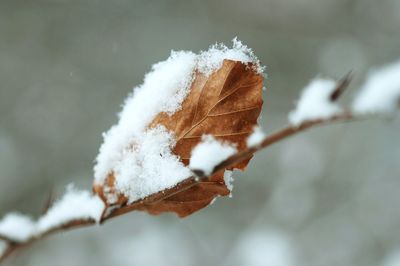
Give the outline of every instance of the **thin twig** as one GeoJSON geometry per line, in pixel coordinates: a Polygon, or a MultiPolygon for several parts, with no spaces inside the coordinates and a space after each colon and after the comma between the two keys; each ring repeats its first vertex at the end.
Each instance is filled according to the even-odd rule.
{"type": "Polygon", "coordinates": [[[335,123],[340,122],[344,122],[351,121],[355,119],[351,113],[347,112],[344,112],[341,114],[328,119],[321,119],[306,121],[298,126],[289,126],[272,134],[268,136],[258,145],[244,150],[231,156],[219,164],[214,168],[213,173],[215,173],[221,170],[229,167],[250,158],[254,153],[259,151],[273,144],[312,127],[335,123]]]}

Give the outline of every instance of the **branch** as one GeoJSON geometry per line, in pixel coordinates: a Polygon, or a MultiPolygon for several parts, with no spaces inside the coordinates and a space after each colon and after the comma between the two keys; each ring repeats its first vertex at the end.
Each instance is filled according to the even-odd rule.
{"type": "MultiPolygon", "coordinates": [[[[216,166],[210,176],[217,172],[248,159],[255,153],[273,144],[311,128],[324,125],[328,125],[339,122],[349,122],[357,120],[360,117],[355,117],[349,112],[345,112],[328,119],[319,119],[306,121],[298,126],[288,126],[264,138],[264,139],[260,145],[246,149],[229,157],[216,166]]],[[[202,182],[210,182],[207,177],[201,178],[190,177],[174,186],[173,188],[167,189],[127,205],[111,210],[107,210],[100,223],[103,223],[113,218],[135,210],[141,210],[144,206],[154,204],[180,193],[202,182]]],[[[33,237],[24,242],[16,242],[11,240],[5,236],[0,236],[0,240],[5,241],[8,245],[8,247],[4,253],[0,255],[0,262],[1,262],[20,248],[27,246],[49,235],[60,231],[64,231],[97,224],[94,220],[73,220],[58,227],[52,228],[47,231],[33,237]]]]}
{"type": "Polygon", "coordinates": [[[250,158],[255,153],[273,144],[312,127],[319,126],[341,122],[349,122],[357,119],[349,112],[344,112],[341,114],[328,119],[324,119],[310,120],[304,122],[298,126],[289,126],[274,133],[264,138],[264,140],[258,145],[244,150],[231,156],[219,164],[214,168],[213,173],[215,173],[221,170],[246,160],[250,158]]]}

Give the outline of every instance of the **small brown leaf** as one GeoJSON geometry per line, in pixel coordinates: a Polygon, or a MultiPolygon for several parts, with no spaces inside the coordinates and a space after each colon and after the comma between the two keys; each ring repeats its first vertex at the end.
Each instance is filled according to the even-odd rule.
{"type": "MultiPolygon", "coordinates": [[[[158,114],[149,126],[151,129],[161,124],[176,135],[176,145],[172,152],[179,156],[184,164],[188,166],[192,149],[201,141],[201,137],[205,134],[213,135],[217,139],[229,142],[237,146],[238,152],[246,149],[246,139],[252,132],[262,108],[262,93],[263,77],[254,71],[251,64],[247,65],[240,62],[229,60],[224,60],[222,67],[208,77],[200,72],[195,72],[195,78],[191,86],[189,94],[182,104],[182,108],[171,116],[165,113],[158,114]]],[[[224,171],[219,171],[204,181],[198,183],[187,190],[172,195],[154,203],[144,203],[135,209],[147,211],[152,214],[159,214],[165,212],[175,212],[181,217],[189,215],[208,205],[217,196],[227,196],[230,192],[224,182],[224,171]]],[[[229,170],[236,169],[244,170],[249,160],[232,166],[229,170]]],[[[115,177],[111,173],[106,182],[112,189],[115,177]]],[[[104,194],[102,187],[95,186],[93,190],[100,195],[104,194]]],[[[124,205],[127,201],[126,197],[119,195],[118,203],[124,205]]]]}

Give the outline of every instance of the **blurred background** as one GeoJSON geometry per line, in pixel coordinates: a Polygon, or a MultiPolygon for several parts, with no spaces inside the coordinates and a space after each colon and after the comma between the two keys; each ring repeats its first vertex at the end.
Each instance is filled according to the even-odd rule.
{"type": "MultiPolygon", "coordinates": [[[[261,126],[269,133],[285,125],[287,116],[302,88],[317,75],[339,78],[350,70],[354,70],[355,78],[343,101],[344,105],[350,101],[369,69],[400,59],[400,0],[207,0],[203,1],[181,0],[162,1],[132,0],[103,1],[97,0],[0,0],[0,216],[14,210],[38,216],[51,190],[61,196],[66,185],[73,182],[80,188],[91,188],[94,160],[102,140],[101,134],[117,121],[116,113],[133,86],[140,84],[153,63],[168,58],[171,49],[200,51],[217,42],[229,43],[236,36],[253,49],[268,70],[261,126]]],[[[137,212],[113,220],[103,226],[67,232],[49,237],[7,260],[6,265],[117,265],[161,265],[336,266],[400,266],[400,144],[400,117],[388,120],[373,120],[314,129],[261,152],[253,159],[245,173],[235,173],[233,198],[220,198],[211,206],[185,219],[169,214],[156,217],[137,212]]]]}

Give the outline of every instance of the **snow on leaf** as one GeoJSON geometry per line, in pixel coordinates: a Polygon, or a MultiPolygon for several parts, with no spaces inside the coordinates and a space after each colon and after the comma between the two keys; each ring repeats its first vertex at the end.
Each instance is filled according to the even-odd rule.
{"type": "MultiPolygon", "coordinates": [[[[183,99],[187,96],[188,90],[193,79],[192,74],[195,68],[196,60],[196,56],[191,52],[182,52],[172,52],[170,57],[166,61],[160,62],[152,66],[152,71],[146,75],[143,84],[135,88],[133,92],[126,100],[122,110],[119,115],[120,119],[117,125],[114,125],[108,132],[104,134],[104,142],[96,159],[96,164],[94,168],[96,183],[102,184],[109,174],[119,168],[120,173],[122,171],[132,172],[134,167],[140,165],[142,161],[151,160],[154,154],[150,154],[148,159],[147,154],[143,154],[135,161],[130,163],[131,167],[127,168],[121,167],[128,164],[125,160],[127,159],[126,153],[131,152],[133,143],[140,143],[147,135],[146,129],[148,125],[158,113],[163,112],[171,114],[180,109],[183,99]]],[[[156,169],[152,169],[154,173],[156,169]]]]}
{"type": "MultiPolygon", "coordinates": [[[[161,191],[172,188],[187,179],[192,175],[188,166],[193,148],[201,141],[203,135],[210,135],[219,140],[231,143],[240,151],[247,147],[246,140],[255,125],[261,110],[263,77],[259,72],[260,68],[259,63],[249,49],[236,40],[232,49],[221,46],[215,46],[189,60],[174,64],[182,64],[187,66],[183,75],[170,75],[171,80],[181,79],[190,81],[177,83],[164,79],[167,84],[175,83],[167,90],[164,83],[145,79],[145,83],[140,87],[140,92],[150,98],[143,97],[139,101],[152,102],[158,97],[157,104],[162,105],[164,101],[170,101],[174,94],[166,91],[180,90],[179,85],[187,97],[177,99],[176,110],[161,108],[155,105],[145,106],[139,103],[140,107],[131,112],[123,111],[119,123],[106,134],[105,141],[100,151],[95,169],[97,174],[94,184],[94,191],[109,205],[125,206],[161,191]],[[146,119],[145,123],[140,120],[141,114],[150,112],[152,119],[146,119]],[[135,122],[139,120],[142,126],[138,127],[135,122]],[[234,61],[226,58],[232,58],[244,61],[234,61]],[[144,93],[147,89],[154,93],[144,93]],[[120,121],[126,121],[123,126],[120,121]],[[114,155],[109,156],[108,152],[114,155]]],[[[156,214],[167,211],[175,212],[183,217],[208,205],[216,195],[228,195],[229,191],[224,184],[223,171],[216,173],[207,180],[183,192],[176,194],[150,206],[141,206],[143,210],[156,214]]],[[[135,92],[124,106],[124,110],[133,109],[130,105],[138,102],[135,92]]],[[[244,169],[248,161],[236,165],[232,168],[244,169]]],[[[168,77],[168,67],[162,70],[168,77]]],[[[153,73],[154,76],[162,75],[153,73]]]]}
{"type": "Polygon", "coordinates": [[[221,162],[237,152],[236,148],[228,143],[224,143],[217,140],[211,135],[203,135],[202,140],[192,151],[189,167],[193,170],[201,170],[206,176],[210,175],[213,171],[215,166],[221,162]]]}

